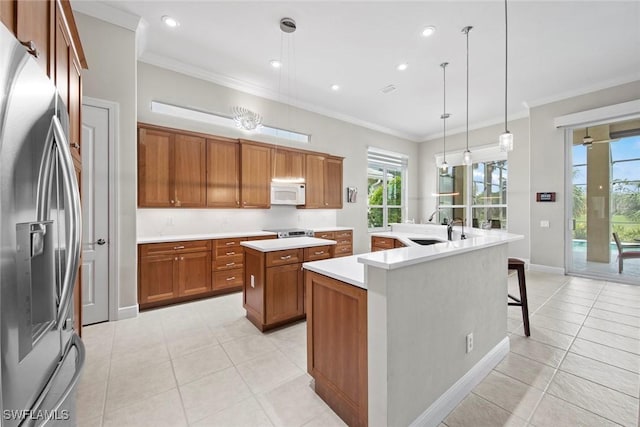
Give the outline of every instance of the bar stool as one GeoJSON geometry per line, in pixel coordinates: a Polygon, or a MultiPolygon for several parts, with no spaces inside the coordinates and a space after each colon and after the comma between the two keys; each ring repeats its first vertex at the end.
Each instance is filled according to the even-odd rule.
{"type": "Polygon", "coordinates": [[[525,265],[524,261],[516,258],[508,258],[508,270],[516,270],[517,272],[520,295],[520,299],[508,294],[508,298],[515,302],[508,301],[508,306],[520,306],[522,309],[522,313],[525,335],[530,337],[530,330],[528,308],[527,295],[526,290],[525,271],[524,267],[525,265]]]}

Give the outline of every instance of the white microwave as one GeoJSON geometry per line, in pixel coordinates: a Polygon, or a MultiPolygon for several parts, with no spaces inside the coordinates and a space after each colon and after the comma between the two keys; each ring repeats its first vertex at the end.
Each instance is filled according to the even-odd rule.
{"type": "Polygon", "coordinates": [[[274,182],[271,185],[271,204],[276,205],[305,205],[305,183],[274,182]]]}

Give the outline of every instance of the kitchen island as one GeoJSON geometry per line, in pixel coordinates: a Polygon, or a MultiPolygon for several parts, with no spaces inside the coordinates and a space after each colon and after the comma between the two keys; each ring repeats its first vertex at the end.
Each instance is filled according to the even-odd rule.
{"type": "Polygon", "coordinates": [[[259,329],[263,331],[305,318],[304,285],[301,265],[302,261],[313,261],[331,258],[336,241],[311,237],[296,237],[283,239],[246,241],[240,243],[244,248],[244,261],[243,306],[247,313],[246,317],[259,329]]]}
{"type": "MultiPolygon", "coordinates": [[[[508,352],[507,323],[507,244],[522,237],[502,232],[498,235],[471,235],[465,240],[448,241],[428,246],[415,245],[336,260],[305,263],[307,294],[308,371],[315,380],[316,391],[349,425],[437,425],[508,352]],[[473,349],[466,353],[468,334],[473,334],[473,349]]],[[[427,229],[402,230],[416,236],[440,237],[445,229],[434,225],[427,233],[419,233],[427,229]]]]}

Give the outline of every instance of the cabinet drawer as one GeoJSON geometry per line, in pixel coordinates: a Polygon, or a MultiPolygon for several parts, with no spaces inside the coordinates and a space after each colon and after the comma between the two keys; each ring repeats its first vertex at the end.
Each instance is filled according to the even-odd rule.
{"type": "Polygon", "coordinates": [[[353,231],[351,230],[348,230],[344,231],[336,231],[334,236],[336,240],[339,239],[347,238],[352,239],[353,233],[353,231]]]}
{"type": "Polygon", "coordinates": [[[277,237],[277,235],[268,235],[264,236],[251,236],[247,237],[247,240],[252,241],[257,240],[261,240],[276,239],[277,237]]]}
{"type": "Polygon", "coordinates": [[[351,237],[345,238],[344,237],[340,238],[337,237],[335,238],[337,246],[338,245],[343,245],[348,246],[352,245],[352,239],[351,237]]]}
{"type": "Polygon", "coordinates": [[[266,267],[282,265],[302,262],[303,254],[303,249],[291,249],[289,250],[275,251],[271,252],[267,252],[266,257],[266,267]]]}
{"type": "Polygon", "coordinates": [[[207,251],[211,250],[211,240],[201,240],[199,241],[185,241],[177,242],[157,243],[140,245],[140,256],[166,254],[185,253],[207,251]]]}
{"type": "Polygon", "coordinates": [[[327,245],[325,246],[321,246],[306,248],[304,248],[304,261],[312,261],[330,258],[331,256],[331,245],[327,245]]]}
{"type": "Polygon", "coordinates": [[[243,268],[224,271],[213,272],[213,283],[212,290],[220,290],[229,288],[238,287],[243,285],[243,268]]]}
{"type": "Polygon", "coordinates": [[[351,245],[340,245],[335,247],[335,257],[344,256],[348,256],[353,254],[353,250],[351,245]]]}
{"type": "Polygon", "coordinates": [[[318,232],[314,233],[314,237],[319,238],[329,239],[333,240],[335,235],[335,232],[331,231],[326,231],[328,232],[318,232]]]}
{"type": "Polygon", "coordinates": [[[394,243],[394,248],[397,248],[406,247],[406,245],[400,241],[399,240],[395,240],[394,243]]]}
{"type": "Polygon", "coordinates": [[[374,252],[387,250],[389,248],[384,248],[373,246],[372,245],[371,251],[374,252]]]}
{"type": "Polygon", "coordinates": [[[237,254],[237,255],[218,257],[213,263],[213,270],[217,271],[224,270],[228,270],[240,268],[243,266],[243,254],[237,254]]]}
{"type": "Polygon", "coordinates": [[[215,258],[218,259],[230,256],[241,255],[243,254],[243,247],[241,246],[230,246],[228,247],[217,247],[213,250],[215,250],[215,258]]]}
{"type": "Polygon", "coordinates": [[[247,240],[246,236],[241,238],[237,238],[217,239],[215,240],[215,244],[216,248],[219,248],[235,246],[240,246],[241,241],[245,241],[247,240]]]}
{"type": "Polygon", "coordinates": [[[375,247],[383,249],[389,249],[394,248],[394,243],[395,239],[391,238],[374,236],[372,238],[372,248],[375,247]]]}

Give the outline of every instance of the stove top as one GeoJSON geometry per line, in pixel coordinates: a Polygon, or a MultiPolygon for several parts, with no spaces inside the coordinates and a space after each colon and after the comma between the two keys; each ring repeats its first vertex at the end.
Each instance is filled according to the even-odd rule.
{"type": "Polygon", "coordinates": [[[287,228],[285,229],[269,229],[264,231],[276,233],[278,238],[304,237],[314,237],[314,232],[308,229],[292,228],[287,228]]]}

